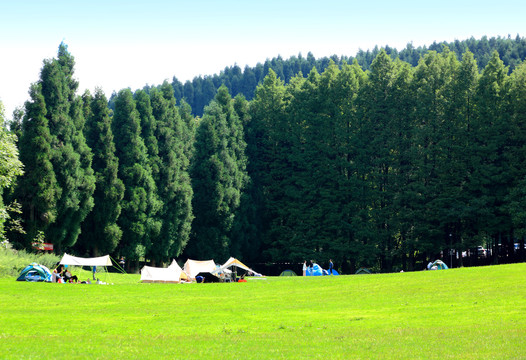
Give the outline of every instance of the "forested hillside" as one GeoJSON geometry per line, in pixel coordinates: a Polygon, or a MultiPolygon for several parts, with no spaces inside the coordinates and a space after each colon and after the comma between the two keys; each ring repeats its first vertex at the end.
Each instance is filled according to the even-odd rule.
{"type": "MultiPolygon", "coordinates": [[[[261,83],[271,69],[287,84],[291,78],[301,73],[305,78],[314,66],[320,73],[325,71],[331,60],[340,67],[344,62],[351,65],[355,59],[364,70],[368,70],[380,51],[379,47],[369,50],[361,50],[354,56],[337,56],[325,57],[316,59],[310,52],[305,56],[299,54],[288,59],[280,57],[268,59],[263,63],[259,63],[254,67],[245,66],[243,70],[237,65],[225,68],[220,74],[196,77],[191,81],[187,81],[183,84],[174,76],[171,84],[174,89],[175,98],[179,101],[183,98],[189,103],[193,110],[195,115],[202,116],[204,107],[211,101],[219,87],[224,84],[232,95],[243,94],[248,101],[253,98],[257,84],[261,83]]],[[[480,72],[486,66],[490,59],[493,51],[497,51],[505,66],[509,66],[509,71],[513,71],[518,64],[526,57],[526,39],[517,35],[514,39],[498,37],[477,39],[457,40],[450,43],[442,42],[416,48],[411,43],[401,50],[385,46],[384,50],[394,59],[398,58],[414,66],[418,64],[419,59],[430,51],[442,52],[446,47],[456,55],[457,59],[461,60],[464,53],[468,50],[473,53],[480,72]]],[[[149,87],[144,90],[148,91],[149,87]]]]}
{"type": "MultiPolygon", "coordinates": [[[[200,117],[192,116],[191,99],[176,101],[181,95],[171,83],[134,92],[124,89],[115,94],[108,109],[103,92],[76,94],[73,57],[61,43],[57,58],[45,60],[39,80],[31,88],[31,100],[26,103],[24,114],[11,124],[19,139],[20,158],[26,169],[7,199],[20,201],[27,234],[9,233],[10,241],[25,248],[41,233],[60,250],[88,256],[107,252],[127,258],[129,267],[144,259],[158,265],[176,257],[223,260],[235,255],[247,262],[300,262],[309,258],[324,263],[331,259],[347,273],[363,265],[380,271],[411,270],[430,259],[447,257],[449,248],[460,253],[480,245],[493,247],[493,261],[525,259],[524,251],[513,251],[514,241],[524,243],[526,209],[526,64],[516,62],[508,68],[496,51],[491,52],[481,71],[474,54],[466,50],[460,58],[446,47],[439,52],[421,48],[423,56],[416,66],[392,56],[386,49],[379,50],[365,71],[358,58],[352,62],[295,58],[298,72],[278,73],[268,66],[260,65],[262,83],[254,72],[255,91],[251,97],[238,95],[241,83],[214,84],[213,77],[205,78],[211,97],[200,117]]],[[[523,39],[496,39],[495,43],[524,44],[523,39]]]]}

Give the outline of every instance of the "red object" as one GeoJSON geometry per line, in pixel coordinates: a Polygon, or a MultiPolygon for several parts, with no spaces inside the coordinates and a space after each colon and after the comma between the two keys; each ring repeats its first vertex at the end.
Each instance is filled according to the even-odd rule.
{"type": "Polygon", "coordinates": [[[46,251],[53,251],[53,244],[49,243],[35,243],[37,242],[31,244],[34,249],[46,251]]]}

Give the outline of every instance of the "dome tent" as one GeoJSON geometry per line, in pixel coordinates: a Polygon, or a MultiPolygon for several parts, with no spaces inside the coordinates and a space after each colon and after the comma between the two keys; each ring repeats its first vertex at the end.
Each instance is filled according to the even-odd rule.
{"type": "Polygon", "coordinates": [[[440,270],[449,269],[447,265],[442,261],[441,260],[437,260],[433,262],[430,267],[431,270],[440,270]]]}
{"type": "Polygon", "coordinates": [[[297,275],[293,270],[287,269],[289,270],[283,270],[285,271],[281,272],[280,276],[297,276],[297,275]]]}
{"type": "Polygon", "coordinates": [[[44,282],[51,282],[52,275],[50,271],[46,266],[35,263],[32,263],[22,270],[22,271],[16,281],[44,282]]]}

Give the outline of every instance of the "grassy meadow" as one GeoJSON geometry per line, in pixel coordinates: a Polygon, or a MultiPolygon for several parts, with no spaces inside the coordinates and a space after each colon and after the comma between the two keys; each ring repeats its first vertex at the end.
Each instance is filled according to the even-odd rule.
{"type": "Polygon", "coordinates": [[[0,359],[7,359],[236,359],[526,359],[526,263],[510,265],[387,274],[325,277],[271,277],[264,280],[251,278],[247,283],[201,284],[140,284],[138,275],[110,275],[106,281],[115,285],[88,285],[15,282],[14,278],[0,279],[0,359]]]}

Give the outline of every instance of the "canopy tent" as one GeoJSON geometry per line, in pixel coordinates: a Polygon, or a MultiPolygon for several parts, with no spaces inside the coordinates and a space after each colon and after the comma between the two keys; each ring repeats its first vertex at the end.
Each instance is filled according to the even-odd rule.
{"type": "Polygon", "coordinates": [[[17,280],[18,281],[42,282],[51,282],[52,276],[51,272],[46,266],[35,263],[32,263],[22,270],[17,280]]]}
{"type": "Polygon", "coordinates": [[[213,273],[216,269],[216,265],[214,260],[199,261],[195,260],[188,259],[184,265],[184,271],[190,279],[194,279],[200,273],[213,273]]]}
{"type": "Polygon", "coordinates": [[[238,259],[231,257],[220,267],[221,272],[222,271],[223,271],[234,266],[245,270],[251,272],[256,275],[260,275],[252,269],[247,266],[238,260],[238,259]]]}
{"type": "Polygon", "coordinates": [[[77,257],[70,255],[66,253],[63,257],[59,264],[61,265],[82,266],[113,266],[109,255],[101,256],[102,257],[85,258],[77,257]]]}
{"type": "Polygon", "coordinates": [[[448,269],[448,267],[444,262],[440,260],[435,260],[431,265],[430,269],[433,270],[439,270],[448,269]]]}

